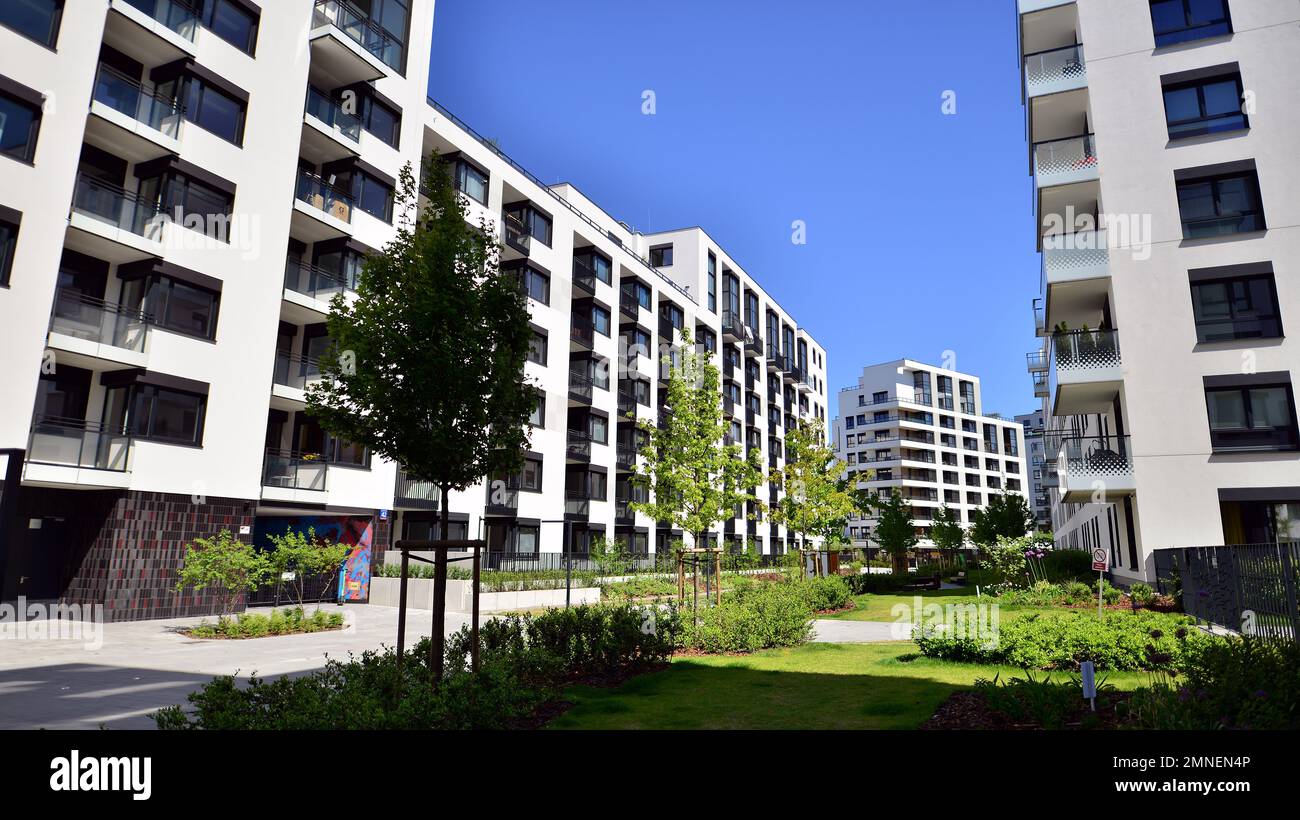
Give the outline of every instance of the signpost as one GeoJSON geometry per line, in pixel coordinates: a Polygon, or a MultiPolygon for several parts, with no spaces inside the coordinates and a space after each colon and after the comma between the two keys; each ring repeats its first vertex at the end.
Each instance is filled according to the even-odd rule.
{"type": "Polygon", "coordinates": [[[1084,698],[1090,700],[1092,711],[1096,712],[1096,706],[1095,702],[1096,696],[1095,668],[1093,662],[1089,661],[1085,661],[1080,664],[1080,669],[1083,693],[1084,698]]]}
{"type": "Polygon", "coordinates": [[[1097,547],[1092,550],[1092,569],[1099,572],[1098,585],[1098,610],[1099,618],[1102,618],[1102,583],[1104,574],[1108,568],[1109,552],[1106,548],[1097,547]]]}

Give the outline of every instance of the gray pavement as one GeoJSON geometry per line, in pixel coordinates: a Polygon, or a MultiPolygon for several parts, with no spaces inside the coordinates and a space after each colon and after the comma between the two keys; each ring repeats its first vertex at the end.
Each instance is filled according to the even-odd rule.
{"type": "MultiPolygon", "coordinates": [[[[154,724],[148,716],[162,706],[185,704],[185,696],[218,675],[277,677],[321,668],[328,657],[345,660],[349,654],[396,644],[397,609],[367,605],[349,605],[342,608],[348,626],[339,631],[243,640],[194,640],[179,634],[179,629],[199,623],[200,618],[158,620],[102,625],[102,647],[88,647],[81,641],[32,638],[0,638],[0,729],[150,729],[154,724]]],[[[431,612],[410,609],[407,622],[407,645],[431,634],[431,612]]],[[[451,634],[469,622],[469,615],[449,612],[446,617],[446,633],[451,634]]]]}
{"type": "Polygon", "coordinates": [[[867,643],[910,640],[912,631],[912,624],[908,623],[819,619],[814,622],[814,642],[833,643],[867,643]]]}

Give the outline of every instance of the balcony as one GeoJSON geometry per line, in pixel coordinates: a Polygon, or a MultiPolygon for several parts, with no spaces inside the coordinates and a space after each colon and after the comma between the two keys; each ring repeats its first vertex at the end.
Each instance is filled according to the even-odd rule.
{"type": "Polygon", "coordinates": [[[566,490],[565,499],[565,520],[587,521],[590,514],[590,503],[592,499],[584,492],[572,490],[566,490]]]}
{"type": "Polygon", "coordinates": [[[485,515],[508,516],[512,517],[517,514],[519,506],[519,488],[509,486],[508,482],[500,479],[494,479],[487,482],[485,498],[485,515]]]}
{"type": "Polygon", "coordinates": [[[637,462],[638,454],[636,449],[632,447],[623,445],[618,445],[616,453],[616,467],[621,470],[630,471],[635,470],[637,462]]]}
{"type": "Polygon", "coordinates": [[[1025,90],[1028,98],[1050,95],[1087,87],[1087,72],[1082,45],[1071,45],[1062,47],[1025,55],[1025,90]]]}
{"type": "Polygon", "coordinates": [[[1075,3],[1077,0],[1018,0],[1018,12],[1022,15],[1044,10],[1051,8],[1075,3]]]}
{"type": "Polygon", "coordinates": [[[570,369],[569,374],[569,401],[575,403],[590,406],[593,400],[594,388],[594,380],[587,371],[577,371],[570,369]]]}
{"type": "Polygon", "coordinates": [[[1036,143],[1033,147],[1034,172],[1037,188],[1043,188],[1099,180],[1099,163],[1093,134],[1085,134],[1061,139],[1055,139],[1036,143]]]}
{"type": "Polygon", "coordinates": [[[569,428],[567,432],[566,443],[566,456],[569,461],[587,463],[591,462],[591,455],[593,439],[590,433],[584,430],[569,428]]]}
{"type": "MultiPolygon", "coordinates": [[[[1108,233],[1104,230],[1048,235],[1043,238],[1043,279],[1053,301],[1058,297],[1050,291],[1074,283],[1106,278],[1110,276],[1109,260],[1108,233]]],[[[1087,289],[1093,291],[1106,288],[1106,282],[1090,284],[1087,289]]],[[[1079,288],[1067,288],[1075,291],[1079,288]]]]}
{"type": "Polygon", "coordinates": [[[350,235],[350,226],[354,205],[354,201],[351,195],[337,188],[330,182],[306,171],[300,171],[295,196],[295,211],[293,217],[293,224],[295,235],[312,242],[344,237],[350,235]]]}
{"type": "Polygon", "coordinates": [[[529,255],[531,244],[531,235],[523,221],[513,213],[505,212],[502,216],[503,239],[506,247],[515,251],[525,258],[529,255]]]}
{"type": "Polygon", "coordinates": [[[1041,373],[1045,373],[1049,370],[1050,356],[1046,350],[1041,350],[1026,354],[1028,371],[1032,374],[1041,373]]]}
{"type": "Polygon", "coordinates": [[[288,317],[301,324],[319,322],[322,315],[328,314],[330,301],[335,296],[355,289],[355,281],[343,279],[335,272],[307,264],[297,259],[287,258],[286,263],[284,284],[286,300],[314,314],[293,314],[288,317]]]}
{"type": "Polygon", "coordinates": [[[272,395],[276,397],[290,402],[293,409],[299,409],[306,404],[306,390],[309,384],[320,381],[322,377],[318,361],[314,359],[306,358],[281,351],[277,351],[274,365],[272,395]]]}
{"type": "Polygon", "coordinates": [[[1084,436],[1062,438],[1059,465],[1059,488],[1064,501],[1072,503],[1084,503],[1092,501],[1109,502],[1114,496],[1134,495],[1136,487],[1130,436],[1084,436]]]}
{"type": "Polygon", "coordinates": [[[42,482],[122,488],[128,486],[133,438],[127,434],[108,431],[98,424],[80,419],[46,416],[39,416],[34,421],[30,434],[23,480],[34,483],[42,482]]]}
{"type": "Polygon", "coordinates": [[[783,370],[783,358],[778,345],[776,341],[769,339],[766,346],[766,361],[769,372],[778,373],[783,370]]]}
{"type": "Polygon", "coordinates": [[[399,468],[396,475],[394,495],[394,509],[436,510],[440,508],[440,492],[434,482],[415,479],[408,475],[405,470],[399,468]]]}
{"type": "Polygon", "coordinates": [[[736,312],[727,310],[722,313],[722,330],[724,338],[732,342],[742,342],[745,338],[745,328],[741,320],[740,314],[736,312]]]}
{"type": "Polygon", "coordinates": [[[147,161],[169,154],[178,154],[180,150],[179,140],[182,117],[180,106],[172,99],[145,89],[140,83],[102,63],[96,75],[86,133],[88,139],[123,159],[136,163],[147,161]]]}
{"type": "Polygon", "coordinates": [[[104,41],[115,48],[137,55],[148,63],[168,61],[196,54],[195,37],[200,24],[192,3],[187,4],[171,0],[110,0],[109,8],[116,13],[110,14],[106,22],[104,41]]]}
{"type": "Polygon", "coordinates": [[[1122,381],[1122,362],[1117,330],[1091,330],[1061,331],[1053,334],[1053,348],[1056,365],[1056,394],[1053,414],[1060,416],[1103,411],[1109,409],[1122,381]]]}
{"type": "Polygon", "coordinates": [[[598,278],[593,268],[582,258],[575,257],[573,261],[573,283],[576,297],[579,290],[592,297],[596,294],[596,285],[598,278]]]}
{"type": "Polygon", "coordinates": [[[796,366],[794,369],[795,385],[798,391],[804,393],[809,393],[813,391],[812,383],[813,379],[805,366],[796,366]]]}
{"type": "MultiPolygon", "coordinates": [[[[1034,318],[1036,335],[1041,337],[1046,334],[1045,311],[1042,297],[1034,297],[1032,304],[1032,309],[1034,318]]],[[[951,405],[947,408],[951,410],[951,405]]]]}
{"type": "Polygon", "coordinates": [[[571,342],[579,349],[590,351],[594,349],[595,328],[593,323],[589,317],[574,312],[571,318],[571,342]]]}
{"type": "Polygon", "coordinates": [[[321,164],[355,156],[359,153],[362,127],[361,119],[345,110],[340,104],[315,87],[309,85],[304,112],[304,124],[301,155],[314,164],[321,164]]]}
{"type": "Polygon", "coordinates": [[[758,333],[755,329],[747,327],[744,343],[744,353],[747,358],[758,358],[764,356],[764,348],[763,341],[758,333]]]}
{"type": "Polygon", "coordinates": [[[311,68],[313,73],[329,79],[328,86],[337,87],[381,79],[389,75],[389,66],[401,66],[401,45],[360,10],[344,0],[319,0],[315,5],[309,38],[311,49],[311,68]]]}
{"type": "Polygon", "coordinates": [[[88,369],[109,370],[148,366],[146,345],[152,317],[140,310],[126,307],[83,294],[73,289],[59,288],[56,292],[50,322],[48,343],[51,348],[70,357],[60,356],[61,361],[88,369]]]}
{"type": "Polygon", "coordinates": [[[614,513],[615,523],[621,525],[635,525],[636,514],[629,506],[629,501],[625,499],[620,499],[615,502],[614,513]]]}
{"type": "Polygon", "coordinates": [[[107,261],[120,263],[162,256],[163,227],[166,220],[157,204],[140,200],[133,192],[79,173],[74,188],[70,226],[87,235],[89,243],[77,248],[107,261]]]}
{"type": "Polygon", "coordinates": [[[314,499],[318,501],[327,488],[328,464],[322,455],[311,453],[302,453],[288,450],[268,449],[265,454],[262,483],[264,499],[290,501],[308,499],[314,499]]]}

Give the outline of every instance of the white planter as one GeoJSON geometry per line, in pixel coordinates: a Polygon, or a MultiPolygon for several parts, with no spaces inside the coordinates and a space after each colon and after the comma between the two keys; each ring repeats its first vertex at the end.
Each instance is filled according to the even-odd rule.
{"type": "MultiPolygon", "coordinates": [[[[554,589],[502,592],[481,592],[480,597],[480,611],[486,613],[546,607],[559,607],[565,604],[565,589],[554,589]]],[[[400,594],[400,578],[374,576],[371,580],[369,603],[382,606],[398,607],[400,594]]],[[[447,611],[466,613],[472,612],[472,582],[461,580],[447,580],[447,611]]],[[[408,579],[407,604],[409,609],[433,610],[433,579],[408,579]]],[[[571,604],[590,604],[600,602],[600,588],[572,588],[569,598],[571,604]]]]}

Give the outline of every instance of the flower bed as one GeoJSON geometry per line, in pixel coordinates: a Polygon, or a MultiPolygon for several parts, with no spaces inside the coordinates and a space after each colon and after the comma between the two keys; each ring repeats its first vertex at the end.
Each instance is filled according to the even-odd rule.
{"type": "Polygon", "coordinates": [[[215,624],[204,621],[197,626],[181,632],[189,637],[200,639],[245,639],[336,630],[344,628],[344,615],[340,612],[328,612],[318,609],[307,616],[301,607],[294,607],[289,609],[272,611],[269,615],[257,613],[243,613],[234,618],[221,616],[215,624]]]}

